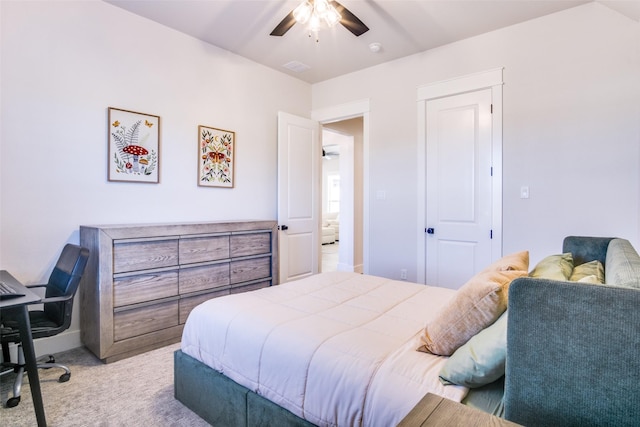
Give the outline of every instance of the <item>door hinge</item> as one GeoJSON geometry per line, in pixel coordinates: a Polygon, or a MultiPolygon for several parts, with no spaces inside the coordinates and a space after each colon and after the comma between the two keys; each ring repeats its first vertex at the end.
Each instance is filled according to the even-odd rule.
{"type": "Polygon", "coordinates": [[[494,238],[493,237],[493,232],[494,231],[490,230],[490,239],[494,238]]]}
{"type": "Polygon", "coordinates": [[[490,176],[493,176],[493,167],[490,167],[490,176]]]}
{"type": "Polygon", "coordinates": [[[490,113],[493,114],[493,104],[490,104],[490,113]]]}

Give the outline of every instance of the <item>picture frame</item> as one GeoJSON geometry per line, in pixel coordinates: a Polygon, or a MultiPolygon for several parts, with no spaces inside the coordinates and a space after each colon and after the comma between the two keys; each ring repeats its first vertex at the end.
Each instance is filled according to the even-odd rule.
{"type": "Polygon", "coordinates": [[[198,185],[205,187],[214,187],[233,188],[235,184],[234,180],[235,166],[235,132],[207,126],[198,125],[198,185]]]}
{"type": "Polygon", "coordinates": [[[147,183],[159,183],[160,147],[160,116],[110,107],[108,107],[108,181],[147,183]]]}

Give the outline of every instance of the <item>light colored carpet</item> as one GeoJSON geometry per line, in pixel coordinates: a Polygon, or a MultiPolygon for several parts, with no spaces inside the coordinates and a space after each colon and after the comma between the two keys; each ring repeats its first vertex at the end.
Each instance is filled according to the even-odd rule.
{"type": "MultiPolygon", "coordinates": [[[[47,424],[52,427],[81,426],[176,426],[209,426],[206,422],[173,398],[173,352],[180,347],[178,343],[130,358],[108,364],[104,364],[85,348],[74,349],[55,355],[56,361],[69,367],[72,373],[70,381],[65,383],[56,382],[63,371],[59,369],[39,370],[47,424]]],[[[1,376],[0,396],[3,406],[0,410],[0,425],[4,427],[36,426],[36,419],[27,375],[25,375],[20,405],[11,409],[4,407],[7,398],[12,396],[12,386],[15,373],[1,376]]]]}

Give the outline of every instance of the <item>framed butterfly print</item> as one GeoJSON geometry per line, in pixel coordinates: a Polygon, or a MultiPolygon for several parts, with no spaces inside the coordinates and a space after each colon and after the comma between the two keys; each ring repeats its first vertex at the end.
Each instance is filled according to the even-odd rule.
{"type": "Polygon", "coordinates": [[[108,139],[109,143],[108,180],[113,181],[150,183],[159,183],[159,139],[160,117],[152,115],[109,107],[108,112],[108,139]]]}
{"type": "Polygon", "coordinates": [[[234,177],[235,163],[234,159],[235,145],[235,132],[200,125],[198,128],[198,185],[208,187],[219,187],[234,188],[234,177]]]}

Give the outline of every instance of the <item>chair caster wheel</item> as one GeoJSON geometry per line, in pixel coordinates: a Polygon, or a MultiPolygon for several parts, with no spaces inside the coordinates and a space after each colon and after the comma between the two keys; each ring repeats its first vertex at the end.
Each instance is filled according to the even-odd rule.
{"type": "Polygon", "coordinates": [[[6,407],[9,408],[15,407],[19,404],[20,400],[20,396],[16,396],[18,397],[13,397],[8,399],[6,403],[6,407]]]}
{"type": "Polygon", "coordinates": [[[60,376],[58,381],[61,383],[66,382],[70,380],[70,373],[65,373],[60,376]]]}
{"type": "Polygon", "coordinates": [[[49,358],[46,363],[55,363],[55,359],[53,355],[50,355],[48,356],[49,358]]]}

